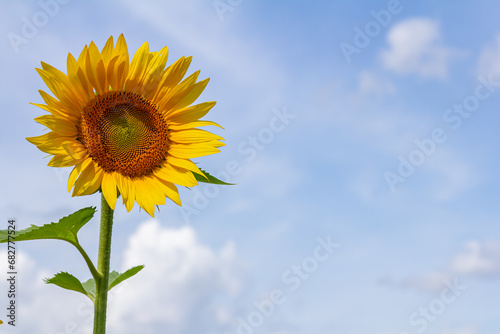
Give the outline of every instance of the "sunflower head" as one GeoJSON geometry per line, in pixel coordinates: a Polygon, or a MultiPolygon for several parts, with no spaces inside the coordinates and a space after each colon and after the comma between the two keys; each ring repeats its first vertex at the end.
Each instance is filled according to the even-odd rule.
{"type": "Polygon", "coordinates": [[[54,96],[40,90],[44,104],[33,104],[50,113],[34,119],[51,130],[43,135],[26,139],[53,157],[47,165],[54,167],[73,167],[68,180],[68,192],[73,188],[72,196],[90,195],[100,190],[113,210],[120,194],[127,211],[131,210],[136,202],[153,217],[155,205],[163,205],[167,197],[179,205],[181,203],[176,185],[191,187],[197,185],[197,177],[205,175],[190,159],[219,152],[219,147],[224,146],[222,137],[198,128],[203,126],[219,124],[201,119],[216,103],[206,102],[193,105],[208,83],[208,79],[198,81],[199,70],[185,78],[192,57],[183,57],[167,67],[168,48],[164,47],[159,52],[150,52],[147,41],[138,49],[130,62],[125,38],[120,34],[116,44],[111,36],[100,52],[94,42],[85,47],[77,59],[68,53],[66,74],[43,62],[37,71],[54,96]]]}

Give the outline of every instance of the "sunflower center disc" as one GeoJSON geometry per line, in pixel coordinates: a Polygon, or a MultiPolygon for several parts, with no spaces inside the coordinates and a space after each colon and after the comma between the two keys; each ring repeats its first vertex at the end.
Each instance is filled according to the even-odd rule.
{"type": "Polygon", "coordinates": [[[155,106],[139,95],[129,92],[118,91],[120,92],[109,92],[95,97],[84,107],[79,128],[79,139],[86,147],[90,155],[99,166],[108,172],[116,171],[126,176],[137,177],[148,175],[164,161],[168,151],[169,145],[167,124],[155,106]]]}

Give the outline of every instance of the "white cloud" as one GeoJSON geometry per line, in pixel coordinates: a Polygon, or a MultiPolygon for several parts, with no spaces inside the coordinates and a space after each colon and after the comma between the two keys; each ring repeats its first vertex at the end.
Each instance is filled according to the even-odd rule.
{"type": "Polygon", "coordinates": [[[432,292],[438,292],[445,288],[448,284],[456,279],[461,282],[463,277],[468,276],[477,276],[483,278],[497,276],[500,274],[500,243],[492,241],[478,242],[480,241],[472,240],[466,243],[461,251],[457,255],[453,257],[449,264],[441,270],[433,271],[420,276],[416,276],[395,282],[388,278],[381,279],[381,283],[390,286],[394,286],[415,289],[432,292]]]}
{"type": "Polygon", "coordinates": [[[482,276],[500,274],[500,244],[492,242],[487,242],[481,243],[477,241],[468,241],[462,251],[451,261],[450,268],[453,272],[463,275],[477,275],[482,276]]]}
{"type": "Polygon", "coordinates": [[[168,328],[169,333],[204,332],[208,330],[223,332],[235,317],[233,313],[241,288],[241,282],[238,276],[240,269],[237,263],[234,244],[228,242],[219,252],[215,252],[210,248],[199,243],[191,226],[178,229],[163,228],[156,220],[141,224],[130,240],[124,255],[124,270],[139,264],[147,265],[137,276],[131,279],[119,290],[110,306],[109,319],[110,332],[125,333],[159,333],[168,328]]]}
{"type": "MultiPolygon", "coordinates": [[[[93,311],[91,301],[86,297],[80,294],[60,288],[54,285],[44,283],[43,279],[55,274],[44,268],[40,268],[30,256],[21,251],[17,253],[16,261],[17,265],[17,294],[16,298],[17,310],[16,327],[3,326],[2,333],[15,333],[19,334],[40,333],[50,333],[79,332],[84,333],[91,332],[93,317],[93,311]]],[[[7,258],[6,251],[0,251],[0,259],[7,258]]],[[[8,301],[5,294],[0,301],[2,306],[8,301]]],[[[6,323],[5,313],[1,312],[0,319],[6,323]]],[[[2,291],[6,291],[5,287],[2,282],[2,291]]]]}
{"type": "MultiPolygon", "coordinates": [[[[150,221],[140,225],[136,232],[129,240],[128,248],[124,252],[123,271],[139,264],[146,264],[145,268],[133,278],[122,283],[111,290],[108,299],[108,331],[119,333],[163,333],[167,328],[169,333],[222,333],[230,328],[238,315],[238,305],[242,303],[240,295],[244,284],[241,266],[237,262],[234,242],[228,242],[218,252],[200,243],[191,227],[184,227],[177,229],[164,228],[156,221],[150,221]]],[[[41,267],[30,257],[21,251],[17,257],[19,275],[18,320],[14,331],[5,332],[22,334],[35,333],[90,333],[93,325],[93,307],[91,302],[86,296],[43,283],[43,278],[50,277],[55,273],[41,267]]],[[[0,258],[7,258],[6,251],[0,251],[0,258]]],[[[2,305],[6,305],[7,299],[5,295],[0,300],[2,305]]],[[[0,319],[6,322],[5,316],[0,314],[0,319]]],[[[4,283],[1,283],[2,291],[6,291],[4,283]]]]}
{"type": "Polygon", "coordinates": [[[482,50],[478,60],[478,75],[487,75],[491,74],[496,75],[500,75],[500,32],[496,37],[494,42],[488,45],[482,50]]]}
{"type": "Polygon", "coordinates": [[[432,77],[441,79],[446,77],[448,72],[449,60],[458,52],[451,48],[443,45],[440,29],[437,21],[425,18],[412,18],[404,21],[396,25],[388,32],[387,39],[389,45],[389,49],[382,52],[381,57],[383,63],[386,68],[394,71],[400,74],[416,74],[423,77],[432,77]]]}

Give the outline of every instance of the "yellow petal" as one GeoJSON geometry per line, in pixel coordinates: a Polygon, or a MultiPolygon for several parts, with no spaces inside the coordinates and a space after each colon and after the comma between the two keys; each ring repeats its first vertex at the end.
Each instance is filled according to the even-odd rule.
{"type": "Polygon", "coordinates": [[[41,62],[43,70],[38,71],[42,77],[42,78],[47,77],[52,80],[50,80],[52,87],[48,86],[59,99],[61,101],[69,108],[77,108],[85,104],[86,100],[85,96],[83,95],[78,86],[74,84],[73,80],[70,80],[69,76],[68,76],[56,68],[44,62],[41,62]]]}
{"type": "Polygon", "coordinates": [[[68,113],[64,107],[59,108],[61,109],[54,108],[48,105],[39,104],[30,102],[30,105],[31,104],[40,108],[47,111],[53,115],[56,119],[60,119],[74,124],[77,122],[78,118],[72,113],[68,113]]]}
{"type": "Polygon", "coordinates": [[[107,173],[105,171],[102,180],[101,187],[103,195],[111,209],[114,211],[117,198],[117,187],[114,172],[112,173],[107,173]]]}
{"type": "Polygon", "coordinates": [[[85,46],[80,54],[78,58],[78,62],[81,68],[85,70],[85,66],[86,58],[88,51],[88,47],[86,44],[85,46]]]}
{"type": "MultiPolygon", "coordinates": [[[[98,75],[98,64],[103,61],[95,43],[93,41],[89,46],[88,51],[85,58],[85,71],[88,79],[91,84],[95,90],[99,95],[105,93],[105,88],[102,81],[98,75]]],[[[102,69],[103,64],[100,68],[102,69]]]]}
{"type": "Polygon", "coordinates": [[[136,192],[136,200],[139,206],[141,206],[150,216],[154,217],[154,213],[155,205],[154,200],[152,194],[153,188],[150,183],[145,180],[141,178],[131,180],[135,188],[136,192]]]}
{"type": "Polygon", "coordinates": [[[96,69],[97,75],[97,79],[100,87],[102,87],[102,92],[108,92],[109,90],[109,85],[107,81],[106,70],[103,60],[100,60],[97,64],[96,69]]]}
{"type": "Polygon", "coordinates": [[[176,130],[170,131],[169,135],[169,139],[174,142],[184,144],[196,143],[217,140],[223,140],[223,138],[217,135],[207,131],[199,129],[188,129],[184,130],[176,130]]]}
{"type": "Polygon", "coordinates": [[[77,178],[83,170],[87,168],[90,163],[93,162],[91,158],[85,160],[81,163],[76,165],[71,172],[69,177],[68,180],[67,188],[68,192],[70,192],[72,187],[73,187],[77,178]]]}
{"type": "Polygon", "coordinates": [[[105,64],[108,64],[113,54],[114,48],[113,36],[110,36],[104,46],[101,52],[102,58],[105,64]]]}
{"type": "Polygon", "coordinates": [[[129,68],[129,66],[127,62],[122,62],[117,64],[119,65],[115,65],[114,75],[116,84],[114,85],[118,88],[115,90],[123,90],[125,85],[126,78],[129,68]]]}
{"type": "Polygon", "coordinates": [[[206,79],[186,88],[170,98],[168,102],[164,106],[163,112],[168,116],[168,111],[172,110],[181,109],[192,104],[201,94],[205,88],[209,81],[209,79],[206,79]]]}
{"type": "Polygon", "coordinates": [[[168,156],[167,157],[167,163],[171,164],[172,165],[186,169],[199,174],[203,176],[203,174],[199,168],[192,161],[188,159],[181,159],[170,155],[168,156]]]}
{"type": "Polygon", "coordinates": [[[85,105],[93,96],[93,92],[90,86],[85,77],[82,69],[79,65],[76,59],[69,52],[67,59],[67,65],[68,77],[70,81],[73,85],[79,96],[81,96],[82,105],[85,105]]]}
{"type": "Polygon", "coordinates": [[[87,101],[89,101],[95,96],[93,88],[87,77],[86,77],[84,68],[80,67],[79,67],[77,71],[77,79],[80,84],[85,92],[86,93],[87,101]]]}
{"type": "Polygon", "coordinates": [[[57,155],[66,155],[68,154],[62,145],[63,142],[74,140],[74,138],[68,137],[62,137],[53,132],[48,133],[37,137],[27,137],[26,139],[31,143],[37,146],[37,148],[46,153],[57,155]]]}
{"type": "Polygon", "coordinates": [[[75,187],[72,196],[78,196],[89,195],[94,193],[98,190],[101,185],[101,181],[104,173],[102,169],[93,162],[91,162],[83,169],[75,183],[75,187]]]}
{"type": "Polygon", "coordinates": [[[199,120],[201,121],[196,121],[188,123],[182,124],[184,123],[175,123],[169,124],[169,129],[176,130],[181,130],[194,128],[204,126],[216,126],[222,129],[224,129],[223,127],[216,123],[211,121],[203,121],[199,120]]]}
{"type": "Polygon", "coordinates": [[[39,92],[42,98],[47,105],[48,106],[52,108],[58,109],[62,106],[61,102],[53,97],[49,94],[42,90],[39,90],[39,92]]]}
{"type": "Polygon", "coordinates": [[[61,145],[67,153],[71,156],[76,160],[79,160],[87,156],[88,152],[86,147],[82,145],[79,141],[75,140],[66,140],[68,141],[64,141],[61,145]]]}
{"type": "Polygon", "coordinates": [[[68,155],[54,155],[47,165],[51,167],[69,167],[74,166],[80,162],[79,160],[76,160],[72,157],[68,155]]]}
{"type": "Polygon", "coordinates": [[[126,206],[127,212],[130,212],[134,205],[135,201],[135,187],[132,181],[128,177],[124,176],[119,173],[115,173],[115,177],[116,183],[120,192],[121,197],[122,195],[123,204],[126,206]]]}
{"type": "Polygon", "coordinates": [[[79,196],[83,196],[90,195],[96,193],[99,189],[101,185],[102,179],[104,172],[100,167],[96,167],[96,171],[94,173],[94,177],[89,184],[82,192],[77,195],[79,196]]]}
{"type": "Polygon", "coordinates": [[[201,118],[204,116],[215,106],[216,102],[212,101],[213,102],[206,102],[191,106],[179,109],[173,110],[170,112],[166,118],[169,122],[180,123],[187,123],[199,120],[201,118]]]}
{"type": "Polygon", "coordinates": [[[119,38],[118,39],[113,53],[113,57],[116,56],[120,56],[128,65],[129,61],[129,56],[127,44],[123,34],[120,34],[119,38]]]}
{"type": "Polygon", "coordinates": [[[52,115],[41,115],[43,116],[35,117],[35,121],[45,126],[51,130],[62,136],[72,137],[76,137],[78,135],[78,131],[75,124],[69,121],[64,120],[56,117],[52,115]]]}
{"type": "Polygon", "coordinates": [[[64,83],[56,81],[52,74],[44,70],[36,68],[37,71],[44,82],[54,95],[64,106],[68,110],[72,110],[79,109],[80,105],[71,94],[68,93],[68,89],[65,89],[64,83]]]}
{"type": "Polygon", "coordinates": [[[165,67],[168,57],[168,48],[164,47],[152,57],[146,70],[145,77],[142,85],[143,89],[139,93],[148,98],[155,94],[159,86],[161,75],[165,67]]]}
{"type": "Polygon", "coordinates": [[[159,84],[159,88],[151,99],[152,103],[157,104],[161,101],[170,90],[181,81],[190,65],[192,57],[181,57],[173,64],[167,67],[161,76],[161,79],[159,84]]]}
{"type": "Polygon", "coordinates": [[[140,90],[140,86],[144,78],[145,72],[148,65],[149,51],[149,45],[146,41],[136,52],[130,64],[130,68],[128,76],[125,83],[125,90],[135,92],[140,90]]]}
{"type": "Polygon", "coordinates": [[[70,137],[61,137],[59,136],[53,132],[49,132],[47,133],[39,136],[31,137],[26,137],[27,140],[31,143],[38,146],[39,145],[43,145],[48,144],[55,140],[57,140],[61,138],[61,143],[64,141],[69,140],[72,138],[70,137]]]}
{"type": "Polygon", "coordinates": [[[115,56],[110,60],[106,69],[107,80],[113,91],[121,90],[121,88],[118,84],[117,78],[114,77],[115,73],[115,67],[117,62],[119,58],[119,56],[115,56]]]}
{"type": "Polygon", "coordinates": [[[161,189],[162,189],[164,196],[168,197],[170,199],[175,203],[180,206],[182,206],[181,200],[177,188],[173,183],[160,179],[157,180],[160,181],[162,185],[161,189]]]}
{"type": "Polygon", "coordinates": [[[199,70],[198,70],[186,78],[180,83],[171,89],[163,96],[161,100],[158,104],[159,109],[167,116],[169,109],[172,105],[171,99],[179,93],[187,89],[195,84],[200,72],[199,70]]]}
{"type": "Polygon", "coordinates": [[[194,144],[179,144],[171,145],[169,149],[169,154],[178,158],[188,159],[195,158],[208,155],[213,154],[220,152],[216,147],[224,146],[225,144],[218,142],[208,142],[210,143],[194,144]]]}
{"type": "Polygon", "coordinates": [[[163,180],[183,186],[190,187],[197,185],[198,183],[191,171],[180,167],[172,166],[165,162],[159,169],[155,170],[154,175],[163,180]]]}
{"type": "Polygon", "coordinates": [[[117,56],[119,57],[115,65],[115,70],[113,71],[114,75],[114,79],[113,84],[114,82],[113,90],[123,90],[125,82],[129,72],[129,57],[127,45],[123,34],[120,34],[112,56],[113,57],[117,56]]]}

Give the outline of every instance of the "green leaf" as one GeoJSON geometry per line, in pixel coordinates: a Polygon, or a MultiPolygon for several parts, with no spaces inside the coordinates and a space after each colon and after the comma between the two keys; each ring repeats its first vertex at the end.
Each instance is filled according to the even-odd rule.
{"type": "Polygon", "coordinates": [[[44,279],[45,283],[50,284],[54,284],[62,288],[79,292],[89,297],[90,297],[80,281],[74,276],[66,272],[61,272],[56,274],[53,278],[48,279],[44,279]]]}
{"type": "MultiPolygon", "coordinates": [[[[72,214],[59,220],[59,222],[55,223],[46,224],[42,226],[31,225],[31,227],[16,232],[14,241],[49,239],[55,239],[64,240],[74,244],[78,244],[77,233],[94,215],[96,211],[96,207],[88,207],[79,210],[72,214]]],[[[0,243],[4,243],[8,241],[8,230],[0,230],[0,243]]]]}
{"type": "Polygon", "coordinates": [[[133,276],[143,269],[145,265],[139,265],[127,270],[123,273],[118,275],[112,279],[112,278],[111,274],[114,273],[119,274],[115,271],[113,271],[110,275],[108,290],[110,290],[115,286],[127,279],[133,276]]]}
{"type": "Polygon", "coordinates": [[[82,284],[82,285],[86,292],[86,294],[93,302],[95,298],[95,293],[96,289],[95,280],[92,278],[82,284]]]}
{"type": "Polygon", "coordinates": [[[202,182],[207,183],[222,185],[235,185],[233,184],[224,182],[215,177],[211,175],[207,172],[201,169],[200,170],[203,174],[204,175],[197,174],[199,173],[192,172],[198,182],[202,182]]]}
{"type": "MultiPolygon", "coordinates": [[[[108,287],[108,291],[120,283],[136,274],[145,267],[144,265],[140,265],[132,268],[128,270],[121,274],[116,271],[110,272],[109,276],[108,287]]],[[[82,285],[85,290],[87,295],[94,301],[96,291],[95,280],[92,278],[87,281],[82,284],[82,285]]]]}

